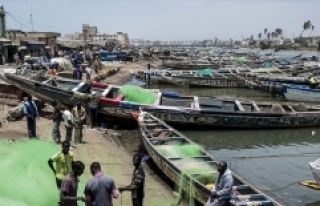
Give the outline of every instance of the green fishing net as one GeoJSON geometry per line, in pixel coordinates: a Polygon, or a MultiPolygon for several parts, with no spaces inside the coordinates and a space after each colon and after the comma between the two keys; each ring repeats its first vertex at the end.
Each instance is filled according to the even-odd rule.
{"type": "MultiPolygon", "coordinates": [[[[205,160],[199,158],[199,162],[204,162],[204,165],[198,164],[191,166],[182,169],[180,177],[175,189],[181,198],[182,193],[186,202],[187,201],[189,206],[193,206],[196,205],[196,202],[192,195],[188,195],[194,193],[194,191],[187,191],[183,192],[183,190],[186,190],[186,179],[188,174],[194,177],[194,179],[200,182],[204,185],[211,185],[215,183],[217,175],[217,169],[213,166],[206,165],[205,160]]],[[[160,153],[167,157],[190,157],[195,157],[203,155],[201,151],[202,147],[197,144],[186,144],[182,145],[169,145],[161,149],[159,149],[160,153]]],[[[191,190],[193,190],[194,181],[189,182],[191,190]]],[[[193,164],[186,160],[186,164],[193,164]]]]}
{"type": "Polygon", "coordinates": [[[125,85],[118,91],[123,94],[124,94],[125,98],[126,101],[137,102],[137,103],[152,104],[154,103],[156,98],[156,94],[147,90],[141,88],[141,87],[133,85],[125,85]]]}
{"type": "Polygon", "coordinates": [[[251,61],[249,60],[245,57],[231,57],[231,60],[237,62],[245,63],[251,61]]]}
{"type": "MultiPolygon", "coordinates": [[[[1,179],[0,190],[0,206],[32,206],[36,205],[47,206],[56,206],[59,199],[59,192],[56,186],[55,177],[48,165],[47,160],[60,150],[61,147],[47,141],[41,140],[23,140],[15,141],[11,143],[5,139],[0,139],[0,175],[1,179]]],[[[83,179],[88,180],[88,178],[80,177],[80,182],[78,190],[78,195],[83,195],[85,181],[84,183],[83,179]]],[[[79,206],[85,204],[78,202],[79,206]]]]}

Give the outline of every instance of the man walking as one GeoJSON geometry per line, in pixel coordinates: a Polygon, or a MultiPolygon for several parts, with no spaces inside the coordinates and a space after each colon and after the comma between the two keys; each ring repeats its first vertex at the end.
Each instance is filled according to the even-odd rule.
{"type": "Polygon", "coordinates": [[[50,116],[47,117],[53,120],[52,137],[54,141],[58,144],[61,142],[60,124],[62,117],[62,116],[61,112],[60,107],[56,101],[55,100],[52,102],[53,110],[53,114],[50,116]]]}
{"type": "Polygon", "coordinates": [[[112,198],[118,198],[118,191],[116,185],[114,181],[111,177],[104,175],[102,171],[101,172],[101,167],[100,163],[96,162],[93,162],[90,167],[90,171],[93,176],[86,184],[84,193],[85,195],[87,206],[112,206],[112,198]]]}
{"type": "Polygon", "coordinates": [[[56,179],[56,184],[58,189],[60,189],[63,178],[70,172],[71,172],[73,160],[73,153],[69,152],[70,144],[68,141],[63,141],[61,147],[62,147],[61,151],[56,154],[48,160],[48,164],[51,169],[55,175],[56,179]],[[55,162],[56,166],[56,168],[54,168],[53,162],[55,162]]]}
{"type": "Polygon", "coordinates": [[[205,205],[206,206],[220,206],[224,205],[228,202],[229,202],[232,196],[232,188],[234,180],[231,172],[232,171],[227,168],[227,163],[223,161],[218,164],[218,173],[219,173],[216,181],[215,186],[211,191],[211,196],[205,205]]]}
{"type": "Polygon", "coordinates": [[[123,191],[131,191],[132,193],[132,205],[135,206],[141,206],[143,205],[144,191],[145,173],[141,165],[142,158],[141,154],[135,154],[133,158],[133,164],[135,167],[133,172],[131,185],[124,187],[119,187],[118,189],[120,193],[123,191]]]}
{"type": "MultiPolygon", "coordinates": [[[[69,111],[72,111],[73,107],[72,105],[68,105],[68,108],[65,109],[63,115],[64,122],[65,124],[66,132],[65,141],[69,141],[71,146],[72,137],[73,127],[77,128],[76,127],[76,125],[74,123],[74,117],[72,113],[69,111]]],[[[70,145],[70,149],[73,149],[72,145],[71,147],[70,145]]]]}
{"type": "Polygon", "coordinates": [[[87,202],[86,201],[84,197],[78,197],[77,194],[78,184],[79,180],[78,178],[83,174],[85,167],[85,165],[80,161],[75,161],[72,165],[72,170],[63,180],[61,184],[60,195],[60,200],[58,204],[60,206],[77,206],[77,201],[87,202]]]}
{"type": "Polygon", "coordinates": [[[82,107],[80,102],[78,102],[76,108],[75,107],[72,111],[72,113],[74,117],[74,123],[75,127],[74,140],[75,144],[82,143],[82,134],[83,136],[82,129],[82,125],[85,118],[85,111],[82,107]]]}
{"type": "Polygon", "coordinates": [[[24,102],[23,111],[27,118],[27,120],[28,134],[29,138],[36,137],[36,119],[39,115],[37,107],[34,101],[32,101],[32,97],[30,94],[27,98],[27,101],[24,102]]]}

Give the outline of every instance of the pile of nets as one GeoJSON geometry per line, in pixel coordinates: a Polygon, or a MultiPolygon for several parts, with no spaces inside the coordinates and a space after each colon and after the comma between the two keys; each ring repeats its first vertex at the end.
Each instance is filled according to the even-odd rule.
{"type": "MultiPolygon", "coordinates": [[[[193,193],[195,191],[188,191],[185,194],[182,190],[187,188],[185,187],[187,175],[192,175],[195,179],[208,187],[208,189],[211,189],[216,180],[217,176],[216,172],[218,172],[214,166],[204,166],[196,164],[191,167],[187,167],[181,171],[181,175],[180,175],[178,184],[177,184],[175,189],[181,198],[182,192],[186,201],[187,201],[189,206],[194,206],[196,202],[193,197],[188,194],[193,193]]],[[[201,149],[203,148],[197,144],[185,144],[183,145],[171,145],[165,149],[159,150],[163,155],[167,156],[171,156],[174,154],[180,157],[192,157],[201,156],[202,154],[201,149]]],[[[190,186],[191,190],[193,190],[193,186],[194,182],[190,182],[190,186]]]]}
{"type": "Polygon", "coordinates": [[[148,104],[152,104],[154,103],[156,98],[156,94],[152,92],[141,88],[141,87],[133,85],[125,85],[118,91],[121,93],[125,96],[125,100],[128,101],[139,103],[148,104]]]}
{"type": "MultiPolygon", "coordinates": [[[[0,174],[1,178],[0,191],[0,205],[7,206],[31,206],[35,205],[56,206],[59,198],[59,193],[56,186],[55,177],[49,166],[48,168],[47,160],[60,150],[61,147],[52,143],[42,140],[31,140],[16,141],[12,143],[9,142],[5,139],[0,139],[0,174]]],[[[80,184],[78,190],[79,195],[83,195],[85,181],[88,180],[88,177],[80,177],[80,184]]],[[[85,205],[79,202],[78,205],[85,205]]]]}
{"type": "Polygon", "coordinates": [[[249,62],[251,60],[249,60],[245,57],[231,57],[231,60],[236,62],[245,63],[249,62]]]}

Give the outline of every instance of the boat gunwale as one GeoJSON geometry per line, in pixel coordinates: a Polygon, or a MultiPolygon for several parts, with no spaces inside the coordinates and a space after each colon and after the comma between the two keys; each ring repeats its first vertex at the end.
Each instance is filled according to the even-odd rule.
{"type": "MultiPolygon", "coordinates": [[[[267,200],[271,201],[274,205],[275,206],[279,206],[283,205],[281,204],[277,201],[251,184],[246,180],[232,170],[231,169],[232,176],[245,185],[248,185],[252,191],[256,194],[260,194],[264,196],[267,200]]],[[[143,129],[141,125],[138,122],[140,132],[142,135],[145,141],[144,142],[148,144],[156,153],[159,157],[165,161],[170,165],[176,170],[179,171],[179,177],[182,173],[182,171],[167,158],[159,152],[149,140],[144,131],[148,129],[143,129]]],[[[167,124],[165,122],[149,113],[148,113],[152,118],[152,119],[156,120],[164,126],[164,127],[168,128],[179,135],[179,137],[181,137],[185,139],[189,144],[197,144],[183,134],[167,124]]],[[[185,175],[195,183],[202,187],[202,189],[207,189],[209,193],[211,191],[207,188],[195,178],[191,175],[187,173],[185,175]]],[[[201,152],[211,159],[212,159],[216,165],[216,167],[219,160],[215,158],[215,157],[205,150],[201,148],[201,152]]]]}

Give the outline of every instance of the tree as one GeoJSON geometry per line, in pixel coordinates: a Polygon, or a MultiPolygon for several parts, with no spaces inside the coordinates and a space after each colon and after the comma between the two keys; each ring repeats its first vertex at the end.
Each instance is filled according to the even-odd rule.
{"type": "Polygon", "coordinates": [[[276,36],[276,33],[274,32],[273,33],[272,31],[271,36],[273,40],[276,36]]]}
{"type": "Polygon", "coordinates": [[[254,40],[254,36],[252,34],[250,37],[250,40],[254,40]]]}
{"type": "Polygon", "coordinates": [[[277,36],[281,36],[283,32],[281,28],[276,28],[275,31],[277,35],[277,36]]]}
{"type": "Polygon", "coordinates": [[[270,40],[270,38],[271,34],[269,33],[267,33],[267,39],[270,40]]]}
{"type": "Polygon", "coordinates": [[[262,35],[262,33],[259,33],[258,35],[259,41],[261,39],[262,35]]]}
{"type": "Polygon", "coordinates": [[[309,19],[308,21],[304,22],[303,26],[303,30],[300,35],[301,38],[304,32],[305,31],[309,29],[310,29],[310,28],[312,25],[310,21],[309,19]]]}
{"type": "Polygon", "coordinates": [[[313,32],[314,28],[314,25],[311,25],[311,30],[308,37],[310,37],[312,32],[313,32]]]}
{"type": "Polygon", "coordinates": [[[267,35],[268,31],[266,27],[264,30],[264,34],[267,35]]]}

